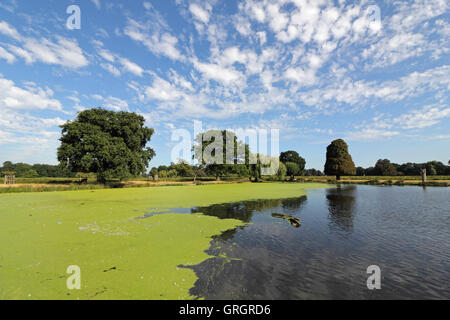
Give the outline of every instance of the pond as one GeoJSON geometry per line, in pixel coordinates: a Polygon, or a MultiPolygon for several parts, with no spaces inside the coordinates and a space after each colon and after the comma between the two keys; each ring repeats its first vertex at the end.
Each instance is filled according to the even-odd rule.
{"type": "Polygon", "coordinates": [[[307,196],[294,199],[249,201],[188,209],[192,213],[198,212],[223,218],[239,219],[250,223],[215,237],[208,252],[215,257],[207,260],[193,268],[199,278],[191,292],[194,296],[207,299],[450,299],[450,188],[439,188],[368,186],[351,185],[327,189],[310,190],[307,196]],[[371,290],[367,289],[367,267],[377,265],[381,270],[381,290],[371,290]]]}

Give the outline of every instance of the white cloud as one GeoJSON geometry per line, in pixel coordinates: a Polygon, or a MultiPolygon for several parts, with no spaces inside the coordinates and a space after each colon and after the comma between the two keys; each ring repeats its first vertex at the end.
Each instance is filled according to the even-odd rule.
{"type": "Polygon", "coordinates": [[[304,70],[301,68],[289,68],[285,73],[285,77],[286,79],[295,81],[301,86],[305,86],[305,87],[314,85],[316,83],[317,79],[315,73],[313,69],[304,70]]]}
{"type": "Polygon", "coordinates": [[[399,33],[390,38],[384,38],[363,51],[362,56],[364,59],[371,58],[368,67],[370,69],[377,67],[386,67],[400,62],[412,57],[414,57],[422,55],[429,45],[422,34],[406,33],[399,33]]]}
{"type": "Polygon", "coordinates": [[[101,5],[100,0],[90,0],[93,2],[97,9],[100,9],[101,7],[101,5]]]}
{"type": "MultiPolygon", "coordinates": [[[[387,101],[400,101],[404,99],[414,97],[429,91],[436,92],[441,91],[443,94],[450,89],[450,77],[447,76],[450,74],[450,66],[446,65],[427,70],[421,73],[413,72],[395,81],[385,81],[380,83],[361,81],[353,81],[347,78],[324,88],[311,90],[307,92],[300,93],[300,98],[306,105],[321,105],[329,103],[336,103],[340,104],[344,103],[352,105],[358,104],[365,105],[372,98],[387,101]]],[[[295,78],[296,73],[292,73],[292,78],[295,78]]]]}
{"type": "Polygon", "coordinates": [[[363,130],[355,132],[347,133],[346,138],[347,140],[354,141],[358,141],[377,140],[389,138],[396,136],[397,136],[401,133],[397,131],[390,131],[375,129],[363,129],[363,130]]]}
{"type": "Polygon", "coordinates": [[[152,7],[151,3],[149,2],[144,2],[143,5],[146,10],[150,10],[152,7]]]}
{"type": "Polygon", "coordinates": [[[27,64],[32,64],[35,60],[36,59],[32,56],[34,55],[28,51],[16,46],[12,45],[8,45],[8,49],[17,56],[18,56],[24,59],[27,64]]]}
{"type": "Polygon", "coordinates": [[[4,21],[0,21],[0,33],[1,33],[16,40],[21,40],[22,38],[22,37],[16,29],[8,24],[8,23],[4,21]]]}
{"type": "Polygon", "coordinates": [[[156,77],[151,87],[147,87],[145,93],[149,99],[153,99],[165,101],[171,101],[179,99],[183,94],[167,81],[158,77],[156,77]]]}
{"type": "Polygon", "coordinates": [[[230,67],[231,68],[225,68],[220,66],[216,64],[211,64],[194,61],[194,65],[196,69],[204,75],[207,79],[211,79],[226,85],[232,85],[230,84],[237,85],[242,84],[244,76],[239,72],[230,67]]]}
{"type": "Polygon", "coordinates": [[[91,95],[91,97],[96,100],[100,101],[102,103],[101,107],[114,110],[117,111],[128,111],[128,106],[129,108],[128,102],[119,98],[111,96],[105,97],[101,95],[97,94],[95,94],[91,95]]]}
{"type": "Polygon", "coordinates": [[[124,33],[133,40],[141,43],[149,49],[152,52],[157,55],[162,55],[174,60],[182,60],[183,58],[176,46],[178,42],[178,39],[167,32],[161,32],[158,30],[152,30],[155,32],[151,33],[149,31],[150,27],[139,23],[131,19],[129,25],[125,29],[124,33]]]}
{"type": "Polygon", "coordinates": [[[23,37],[18,33],[16,29],[11,26],[3,20],[0,24],[0,32],[22,43],[23,47],[21,48],[11,45],[10,46],[17,55],[25,59],[26,63],[32,63],[36,61],[40,61],[47,64],[51,64],[60,65],[68,68],[75,69],[87,66],[89,63],[84,55],[82,50],[78,45],[77,41],[73,39],[68,39],[60,36],[56,36],[56,43],[45,38],[37,39],[29,37],[23,37]]]}
{"type": "Polygon", "coordinates": [[[438,123],[442,119],[450,117],[450,108],[448,107],[441,108],[437,107],[426,107],[421,110],[415,110],[401,116],[392,122],[397,123],[406,129],[411,129],[424,128],[432,126],[438,123]]]}
{"type": "Polygon", "coordinates": [[[97,47],[99,56],[103,58],[107,62],[99,64],[103,68],[111,73],[116,76],[120,76],[121,72],[118,68],[118,66],[114,66],[115,63],[121,67],[122,71],[131,73],[137,76],[141,77],[145,71],[142,67],[126,58],[122,57],[119,55],[102,48],[103,44],[97,42],[96,47],[97,47]]]}
{"type": "Polygon", "coordinates": [[[209,22],[210,16],[210,12],[207,10],[206,10],[197,4],[196,3],[192,3],[189,7],[190,12],[191,12],[194,17],[195,18],[205,24],[206,24],[209,22]]]}
{"type": "Polygon", "coordinates": [[[120,70],[116,68],[116,67],[109,63],[101,63],[100,66],[104,69],[111,73],[112,74],[117,77],[121,75],[121,74],[120,70]]]}
{"type": "Polygon", "coordinates": [[[145,70],[135,63],[125,58],[119,58],[119,61],[125,71],[129,72],[137,76],[142,76],[142,75],[144,71],[145,70]]]}
{"type": "Polygon", "coordinates": [[[389,128],[416,129],[420,129],[430,127],[439,123],[443,119],[450,117],[450,107],[444,106],[426,106],[421,109],[412,110],[397,117],[389,119],[374,119],[373,127],[374,126],[378,127],[389,128]]]}
{"type": "Polygon", "coordinates": [[[13,81],[0,77],[0,108],[15,110],[28,110],[45,109],[62,110],[62,104],[57,100],[52,98],[54,92],[47,88],[43,89],[35,86],[29,86],[25,88],[21,88],[15,85],[13,81]]]}
{"type": "Polygon", "coordinates": [[[4,59],[10,64],[14,63],[16,60],[15,56],[6,50],[2,47],[0,47],[0,59],[4,59]]]}
{"type": "Polygon", "coordinates": [[[57,43],[54,43],[46,39],[42,39],[38,40],[29,38],[25,40],[24,49],[31,53],[34,59],[49,64],[55,64],[70,68],[77,69],[88,65],[88,61],[83,54],[82,50],[78,45],[77,41],[61,37],[57,37],[57,43]]]}
{"type": "Polygon", "coordinates": [[[99,55],[106,60],[112,63],[115,62],[116,59],[114,54],[113,54],[107,50],[102,49],[99,51],[99,55]]]}

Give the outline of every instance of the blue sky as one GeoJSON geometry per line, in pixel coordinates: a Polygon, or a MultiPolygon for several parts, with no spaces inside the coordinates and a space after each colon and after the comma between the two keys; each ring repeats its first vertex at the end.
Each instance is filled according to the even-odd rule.
{"type": "Polygon", "coordinates": [[[356,166],[371,166],[381,157],[398,163],[437,160],[447,162],[450,158],[450,59],[449,3],[445,0],[389,1],[298,0],[156,1],[56,0],[36,1],[2,0],[0,5],[0,162],[55,163],[60,132],[58,125],[75,118],[77,112],[94,107],[131,111],[141,114],[156,131],[151,143],[157,154],[151,165],[169,164],[172,146],[171,135],[174,129],[193,130],[193,120],[202,121],[205,128],[256,129],[280,129],[280,151],[295,149],[307,160],[307,167],[323,169],[326,145],[337,137],[348,141],[356,166]],[[81,9],[81,30],[70,30],[65,26],[69,15],[65,10],[74,3],[81,9]]]}

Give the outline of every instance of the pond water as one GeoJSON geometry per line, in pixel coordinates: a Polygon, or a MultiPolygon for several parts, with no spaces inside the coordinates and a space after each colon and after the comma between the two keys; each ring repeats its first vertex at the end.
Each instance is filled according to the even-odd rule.
{"type": "Polygon", "coordinates": [[[208,299],[450,299],[450,188],[438,188],[371,186],[350,185],[327,189],[310,190],[306,196],[295,199],[251,201],[192,208],[190,212],[198,212],[223,218],[239,219],[250,224],[224,233],[214,238],[208,253],[215,256],[193,267],[199,279],[191,290],[192,295],[208,299]],[[375,264],[381,268],[381,290],[369,290],[366,284],[368,276],[367,267],[375,264]]]}

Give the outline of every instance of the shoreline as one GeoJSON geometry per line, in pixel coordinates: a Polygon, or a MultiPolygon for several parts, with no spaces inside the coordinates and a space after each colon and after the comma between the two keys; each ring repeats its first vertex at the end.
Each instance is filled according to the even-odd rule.
{"type": "MultiPolygon", "coordinates": [[[[133,180],[121,182],[115,182],[108,184],[89,183],[85,184],[72,183],[68,184],[59,183],[21,183],[10,185],[0,184],[0,194],[19,193],[52,192],[90,190],[112,189],[131,188],[149,188],[156,187],[179,186],[213,185],[224,184],[237,184],[250,182],[248,179],[235,179],[237,180],[189,181],[159,181],[133,180]]],[[[414,179],[414,177],[406,177],[402,179],[394,177],[389,178],[383,177],[378,178],[376,177],[369,177],[365,179],[359,177],[351,178],[345,178],[338,180],[328,177],[298,177],[293,181],[264,180],[259,183],[306,183],[343,184],[397,186],[450,187],[450,179],[439,179],[433,180],[431,179],[424,183],[420,180],[414,179]]]]}

